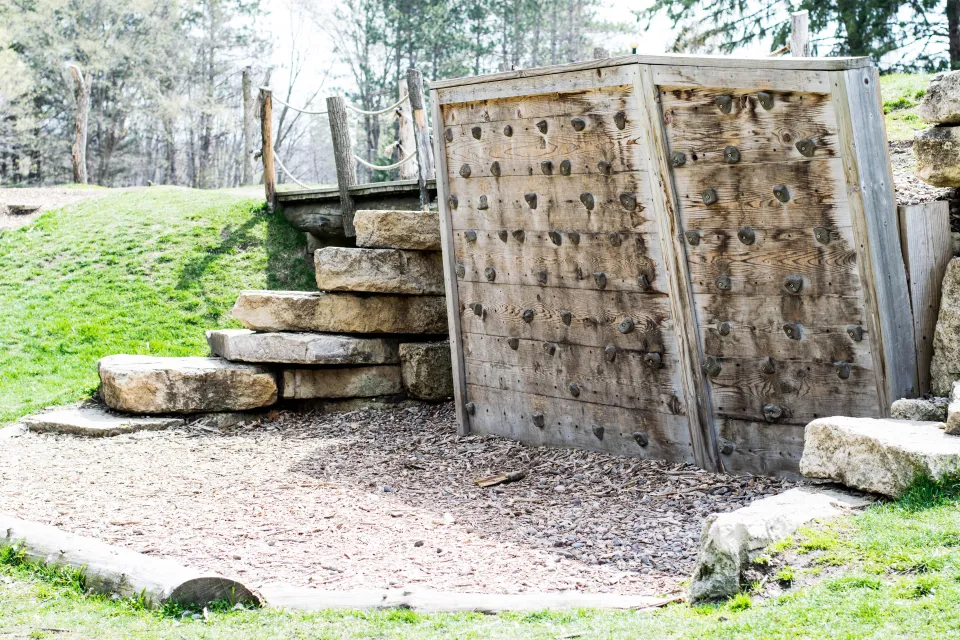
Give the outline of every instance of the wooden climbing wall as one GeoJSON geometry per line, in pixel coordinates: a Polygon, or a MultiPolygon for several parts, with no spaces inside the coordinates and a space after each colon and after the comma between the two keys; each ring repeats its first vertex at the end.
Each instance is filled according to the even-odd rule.
{"type": "Polygon", "coordinates": [[[804,424],[824,415],[884,416],[891,399],[916,390],[912,332],[875,72],[862,59],[738,61],[713,58],[631,57],[433,84],[435,139],[460,431],[497,434],[536,444],[583,447],[636,456],[697,463],[707,468],[791,475],[797,471],[804,424]]]}

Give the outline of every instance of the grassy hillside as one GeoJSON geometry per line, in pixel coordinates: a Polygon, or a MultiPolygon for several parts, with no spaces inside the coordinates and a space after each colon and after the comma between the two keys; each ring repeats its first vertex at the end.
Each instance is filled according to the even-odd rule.
{"type": "Polygon", "coordinates": [[[207,354],[204,330],[234,325],[228,314],[238,292],[244,288],[314,289],[312,274],[303,259],[303,235],[288,226],[282,217],[266,215],[260,202],[220,192],[155,187],[117,193],[45,214],[33,225],[0,233],[0,425],[46,406],[78,400],[89,395],[98,384],[95,366],[99,358],[116,352],[175,356],[207,354]]]}
{"type": "Polygon", "coordinates": [[[932,74],[892,74],[881,77],[881,90],[884,112],[886,116],[887,135],[890,141],[909,140],[913,138],[916,132],[931,126],[920,120],[916,112],[916,108],[922,99],[932,74]]]}

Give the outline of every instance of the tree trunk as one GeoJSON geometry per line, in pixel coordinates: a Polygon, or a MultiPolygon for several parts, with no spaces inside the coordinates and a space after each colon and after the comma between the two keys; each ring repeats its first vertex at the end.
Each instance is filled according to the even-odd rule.
{"type": "Polygon", "coordinates": [[[252,92],[251,68],[249,66],[243,69],[242,76],[243,118],[243,149],[242,176],[241,180],[243,185],[249,185],[253,183],[255,146],[256,122],[257,118],[256,107],[252,92]]]}
{"type": "Polygon", "coordinates": [[[960,69],[960,0],[947,0],[946,5],[946,12],[948,24],[948,37],[949,47],[950,69],[955,70],[960,69]]]}
{"type": "Polygon", "coordinates": [[[75,139],[72,151],[73,179],[75,183],[88,184],[88,175],[86,163],[86,152],[88,132],[88,124],[90,108],[90,97],[92,78],[89,72],[85,75],[77,65],[70,65],[70,70],[73,76],[76,102],[75,125],[75,139]]]}

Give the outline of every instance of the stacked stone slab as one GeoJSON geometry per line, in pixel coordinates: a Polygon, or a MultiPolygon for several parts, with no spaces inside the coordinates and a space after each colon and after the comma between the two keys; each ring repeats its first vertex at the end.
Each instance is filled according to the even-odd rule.
{"type": "Polygon", "coordinates": [[[917,159],[916,174],[921,180],[938,187],[960,187],[960,71],[938,74],[931,80],[918,111],[920,118],[935,126],[915,135],[914,150],[917,159]]]}

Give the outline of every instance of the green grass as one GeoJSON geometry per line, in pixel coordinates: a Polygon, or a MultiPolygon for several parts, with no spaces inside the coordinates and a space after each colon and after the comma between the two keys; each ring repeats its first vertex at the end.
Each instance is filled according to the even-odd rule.
{"type": "Polygon", "coordinates": [[[916,108],[922,99],[932,74],[889,74],[881,77],[881,90],[888,137],[889,141],[909,140],[913,138],[916,133],[931,126],[920,120],[916,112],[916,108]]]}
{"type": "MultiPolygon", "coordinates": [[[[522,639],[555,638],[579,634],[585,638],[684,638],[733,639],[799,638],[846,639],[903,637],[916,638],[956,637],[960,622],[960,501],[957,496],[960,483],[920,483],[902,501],[873,507],[855,517],[798,533],[794,545],[782,545],[780,553],[806,548],[809,554],[841,554],[847,561],[816,584],[771,599],[743,593],[723,604],[692,607],[677,604],[655,613],[578,611],[485,616],[476,614],[424,615],[404,610],[369,612],[333,611],[305,614],[212,607],[208,619],[193,620],[192,613],[173,608],[152,612],[132,601],[83,595],[82,582],[69,572],[62,575],[37,565],[17,561],[14,554],[0,552],[0,631],[18,637],[55,637],[30,635],[49,629],[69,629],[78,638],[175,638],[219,640],[258,638],[522,639]]],[[[770,577],[784,586],[795,578],[793,569],[782,568],[770,577]]]]}
{"type": "Polygon", "coordinates": [[[90,397],[97,385],[96,362],[102,356],[119,353],[179,356],[207,354],[204,330],[235,325],[228,315],[238,292],[245,288],[314,289],[312,274],[302,257],[305,239],[278,215],[267,215],[259,202],[215,191],[155,187],[106,195],[65,209],[45,213],[33,225],[0,233],[0,425],[42,408],[90,397]]]}

